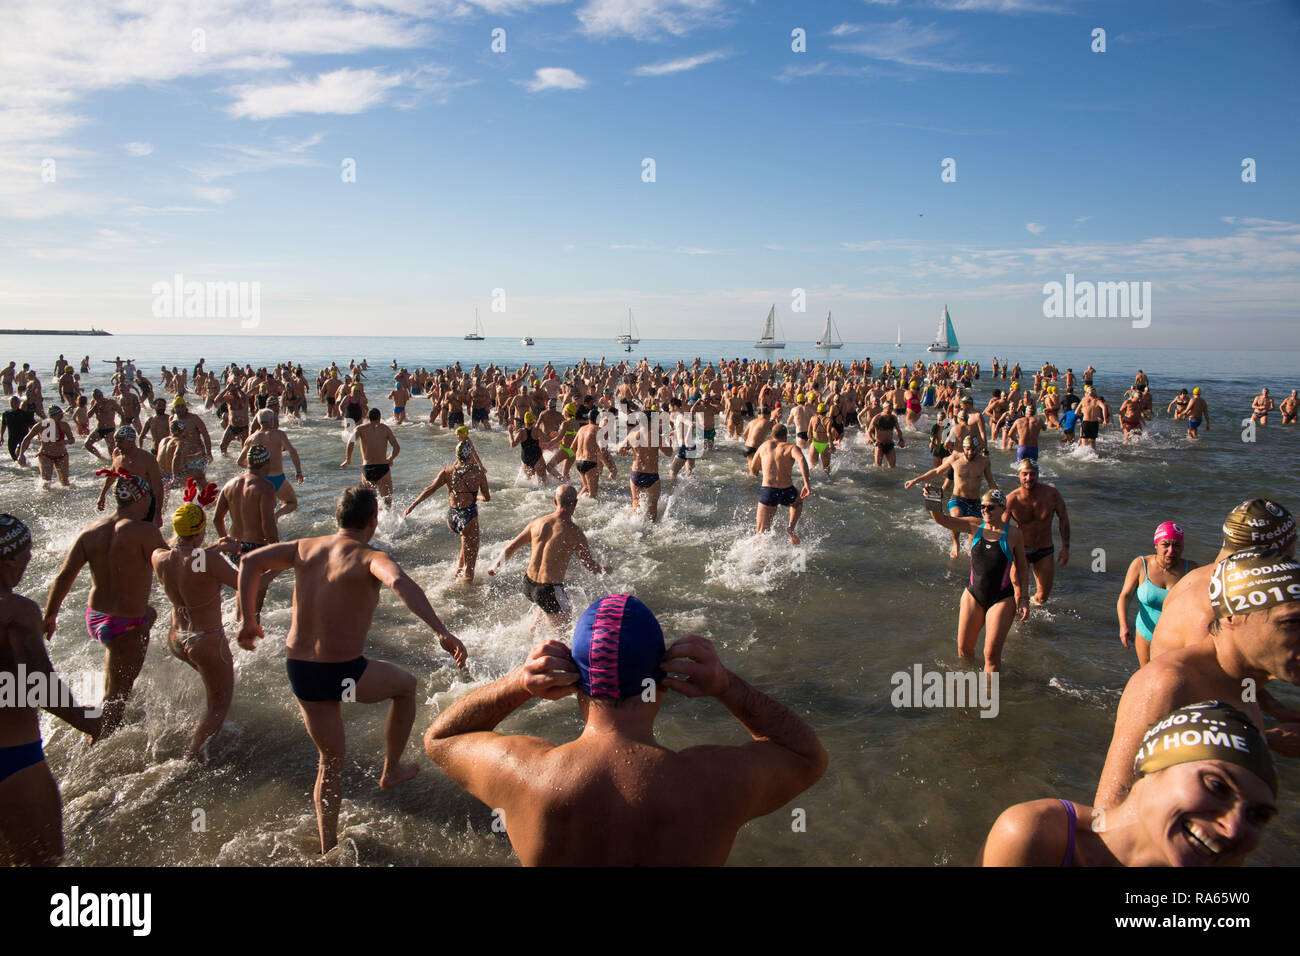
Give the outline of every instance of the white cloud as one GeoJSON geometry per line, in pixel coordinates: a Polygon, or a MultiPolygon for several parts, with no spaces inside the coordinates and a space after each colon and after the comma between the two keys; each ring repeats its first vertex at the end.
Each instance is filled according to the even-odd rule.
{"type": "Polygon", "coordinates": [[[239,98],[227,109],[231,115],[259,120],[302,113],[323,113],[356,114],[381,103],[391,89],[401,83],[401,76],[383,74],[376,70],[342,68],[331,72],[320,74],[314,79],[302,79],[286,84],[238,87],[231,91],[239,98]]]}
{"type": "Polygon", "coordinates": [[[1025,224],[1025,229],[1034,235],[1038,235],[1045,231],[1045,226],[1035,222],[1029,222],[1025,224]]]}
{"type": "Polygon", "coordinates": [[[861,25],[844,22],[837,25],[830,31],[830,35],[837,36],[844,36],[854,34],[859,32],[863,29],[861,25]]]}
{"type": "Polygon", "coordinates": [[[873,25],[870,38],[850,44],[835,45],[832,49],[854,53],[873,59],[924,69],[946,72],[980,74],[1003,73],[1008,72],[1007,68],[999,65],[959,61],[950,56],[959,35],[955,31],[938,29],[933,25],[915,26],[905,17],[891,23],[873,25]]]}
{"type": "Polygon", "coordinates": [[[1077,223],[1081,223],[1086,222],[1093,218],[1092,216],[1082,216],[1084,217],[1079,217],[1074,220],[1077,223]]]}
{"type": "Polygon", "coordinates": [[[572,90],[581,89],[587,86],[587,80],[568,68],[554,67],[536,69],[534,79],[527,84],[527,89],[531,92],[536,92],[553,89],[566,90],[572,90]]]}
{"type": "Polygon", "coordinates": [[[588,0],[585,6],[578,10],[577,16],[585,33],[592,36],[630,36],[638,40],[659,39],[668,36],[682,37],[702,27],[721,25],[725,19],[725,8],[721,0],[588,0]]]}
{"type": "Polygon", "coordinates": [[[219,154],[217,158],[187,169],[205,182],[233,175],[244,174],[285,167],[302,166],[321,166],[325,164],[311,155],[310,150],[322,141],[323,135],[318,133],[297,141],[277,137],[274,148],[249,145],[220,145],[215,147],[219,154]]]}
{"type": "Polygon", "coordinates": [[[234,190],[223,187],[199,187],[195,189],[195,193],[198,198],[214,203],[224,203],[230,200],[234,194],[234,190]]]}
{"type": "Polygon", "coordinates": [[[730,55],[726,51],[716,50],[707,53],[660,63],[647,65],[636,68],[633,72],[638,76],[658,76],[691,70],[703,65],[723,59],[730,55]]]}
{"type": "Polygon", "coordinates": [[[140,157],[146,156],[152,153],[153,149],[152,145],[146,142],[127,142],[121,147],[129,154],[133,156],[140,157]]]}

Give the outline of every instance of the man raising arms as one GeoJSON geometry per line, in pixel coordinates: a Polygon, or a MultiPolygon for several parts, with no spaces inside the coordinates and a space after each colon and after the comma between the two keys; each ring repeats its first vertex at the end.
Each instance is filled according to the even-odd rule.
{"type": "Polygon", "coordinates": [[[773,812],[821,779],[829,760],[813,729],[794,712],[747,684],[721,664],[710,641],[694,634],[677,640],[665,654],[662,631],[649,608],[630,595],[609,595],[587,608],[574,633],[573,651],[557,640],[535,646],[523,667],[459,700],[438,717],[425,736],[425,751],[453,780],[488,806],[502,811],[511,843],[524,865],[723,865],[740,828],[748,821],[773,812]],[[716,697],[754,738],[740,746],[702,745],[675,752],[660,745],[653,734],[663,692],[671,690],[688,697],[716,697]],[[533,697],[556,700],[573,693],[585,725],[578,739],[558,746],[542,738],[494,733],[495,726],[533,697]]]}

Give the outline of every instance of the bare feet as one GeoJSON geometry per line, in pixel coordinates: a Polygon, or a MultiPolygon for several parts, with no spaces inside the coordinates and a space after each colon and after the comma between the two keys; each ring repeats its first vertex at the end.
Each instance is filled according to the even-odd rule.
{"type": "Polygon", "coordinates": [[[958,558],[960,553],[959,549],[960,547],[959,542],[954,542],[950,551],[950,557],[954,559],[958,558]]]}
{"type": "Polygon", "coordinates": [[[399,762],[395,768],[391,768],[386,764],[380,779],[380,786],[384,789],[394,788],[412,779],[419,771],[418,765],[413,762],[399,762]]]}
{"type": "Polygon", "coordinates": [[[792,528],[788,528],[787,532],[791,541],[794,546],[799,546],[802,542],[792,528]]]}

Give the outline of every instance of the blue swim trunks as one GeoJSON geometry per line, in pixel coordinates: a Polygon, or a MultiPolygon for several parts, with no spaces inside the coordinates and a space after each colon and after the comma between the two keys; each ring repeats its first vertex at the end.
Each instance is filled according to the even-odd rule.
{"type": "Polygon", "coordinates": [[[285,482],[286,476],[283,472],[276,475],[268,475],[267,478],[272,484],[274,488],[277,492],[285,482]]]}
{"type": "Polygon", "coordinates": [[[950,512],[954,508],[959,508],[963,517],[978,517],[981,515],[980,508],[980,503],[978,499],[954,496],[949,499],[947,506],[950,512]]]}

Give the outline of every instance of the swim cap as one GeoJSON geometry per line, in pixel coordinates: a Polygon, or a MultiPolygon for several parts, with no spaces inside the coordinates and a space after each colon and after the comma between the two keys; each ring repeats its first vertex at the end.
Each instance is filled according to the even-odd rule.
{"type": "Polygon", "coordinates": [[[462,462],[469,461],[472,457],[474,450],[472,444],[469,440],[461,440],[456,447],[456,456],[458,460],[462,462]]]}
{"type": "Polygon", "coordinates": [[[824,403],[819,403],[817,407],[818,414],[826,412],[826,407],[824,403]]]}
{"type": "Polygon", "coordinates": [[[31,543],[31,534],[27,526],[20,520],[9,514],[0,514],[0,559],[12,558],[31,543]]]}
{"type": "Polygon", "coordinates": [[[563,412],[566,417],[572,418],[576,415],[578,406],[573,402],[567,402],[563,408],[563,412]]]}
{"type": "Polygon", "coordinates": [[[1002,491],[995,489],[991,489],[986,491],[981,500],[981,504],[997,504],[1003,507],[1006,507],[1006,496],[1002,491]]]}
{"type": "Polygon", "coordinates": [[[914,380],[912,382],[911,380],[909,387],[913,389],[917,388],[918,386],[918,382],[914,380]]]}
{"type": "Polygon", "coordinates": [[[1020,388],[1020,383],[1017,381],[1012,383],[1011,388],[1011,389],[1015,390],[1020,388]]]}
{"type": "Polygon", "coordinates": [[[178,395],[174,399],[172,403],[172,407],[177,408],[186,407],[186,402],[183,396],[178,395]]]}
{"type": "Polygon", "coordinates": [[[1209,586],[1209,598],[1216,620],[1235,614],[1248,614],[1275,606],[1300,600],[1300,564],[1293,559],[1259,551],[1242,551],[1229,556],[1216,565],[1209,586]]]}
{"type": "Polygon", "coordinates": [[[1036,459],[1030,458],[1026,458],[1021,460],[1018,467],[1018,472],[1020,471],[1031,470],[1035,472],[1039,472],[1039,467],[1036,459]]]}
{"type": "Polygon", "coordinates": [[[269,409],[262,409],[257,414],[256,420],[259,424],[270,427],[273,423],[275,418],[275,413],[269,409]]]}
{"type": "Polygon", "coordinates": [[[455,433],[458,439],[468,439],[470,432],[468,426],[461,425],[456,428],[455,433]]]}
{"type": "Polygon", "coordinates": [[[963,436],[962,443],[962,448],[975,447],[975,440],[971,435],[963,436]]]}
{"type": "Polygon", "coordinates": [[[620,699],[641,694],[644,679],[650,678],[657,682],[666,676],[660,665],[666,653],[662,630],[651,610],[635,597],[624,593],[601,598],[588,607],[575,627],[572,654],[580,675],[578,688],[590,697],[604,699],[620,699]]]}
{"type": "Polygon", "coordinates": [[[247,459],[249,468],[254,469],[264,466],[270,461],[271,455],[270,451],[264,446],[260,444],[255,444],[250,448],[247,459]]]}
{"type": "Polygon", "coordinates": [[[52,405],[49,409],[49,415],[52,416],[61,415],[63,411],[60,406],[56,405],[52,405]]]}
{"type": "Polygon", "coordinates": [[[1184,541],[1184,533],[1182,528],[1176,523],[1171,521],[1167,521],[1159,525],[1154,536],[1154,544],[1159,544],[1162,540],[1171,539],[1178,541],[1184,541]]]}
{"type": "Polygon", "coordinates": [[[532,411],[527,411],[524,416],[524,422],[526,425],[531,424],[537,419],[532,411]]]}
{"type": "Polygon", "coordinates": [[[203,508],[193,503],[182,504],[175,512],[172,521],[172,528],[179,537],[187,537],[199,534],[204,530],[206,523],[206,517],[203,508]]]}
{"type": "Polygon", "coordinates": [[[1198,395],[1202,392],[1201,391],[1200,387],[1194,387],[1191,394],[1198,395]]]}
{"type": "Polygon", "coordinates": [[[1285,508],[1268,499],[1256,498],[1242,503],[1229,514],[1222,528],[1224,547],[1239,550],[1253,549],[1269,553],[1283,552],[1295,541],[1297,532],[1294,520],[1285,508]]]}
{"type": "Polygon", "coordinates": [[[1217,760],[1235,764],[1256,774],[1276,796],[1278,788],[1277,773],[1264,735],[1241,711],[1227,703],[1211,700],[1183,706],[1147,728],[1135,757],[1134,770],[1138,779],[1177,764],[1206,760],[1217,760]]]}
{"type": "Polygon", "coordinates": [[[116,473],[118,478],[114,491],[116,500],[120,506],[127,505],[143,500],[146,495],[152,496],[152,491],[147,481],[142,477],[120,471],[116,473]]]}
{"type": "Polygon", "coordinates": [[[114,435],[116,440],[134,442],[138,439],[134,428],[129,425],[123,425],[117,429],[114,435]]]}

